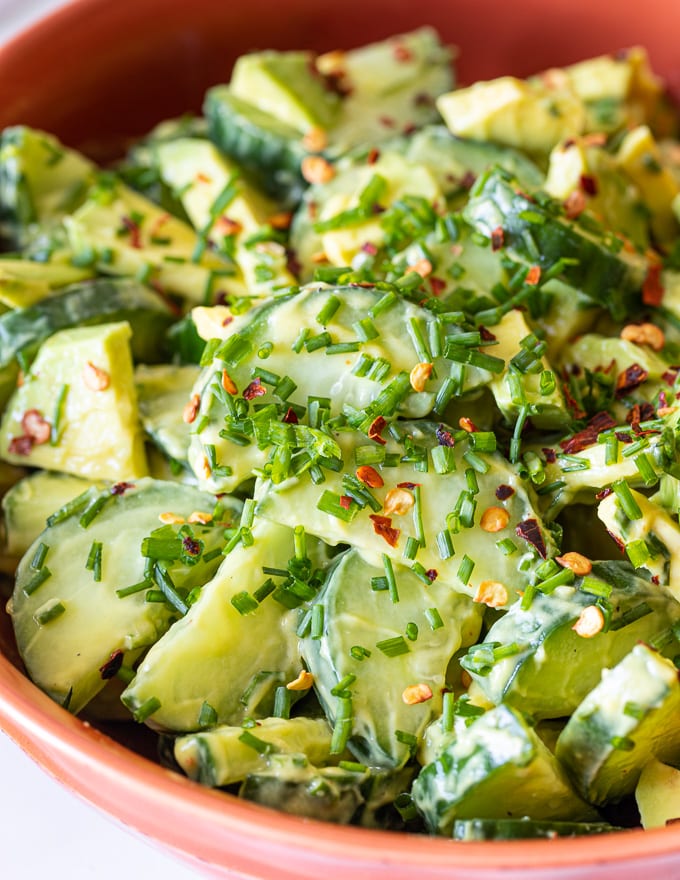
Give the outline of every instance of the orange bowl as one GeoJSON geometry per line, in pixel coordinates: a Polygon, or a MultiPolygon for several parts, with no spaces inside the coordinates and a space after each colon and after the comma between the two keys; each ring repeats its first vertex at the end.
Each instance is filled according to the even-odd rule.
{"type": "MultiPolygon", "coordinates": [[[[331,49],[358,44],[427,23],[437,27],[445,39],[460,46],[459,74],[463,82],[508,73],[521,75],[634,44],[646,45],[656,71],[665,78],[673,95],[680,100],[680,60],[676,44],[680,15],[678,0],[656,0],[622,5],[620,0],[424,0],[344,0],[336,5],[312,0],[257,0],[222,2],[215,0],[137,0],[120,4],[104,0],[75,0],[0,48],[0,126],[24,122],[50,131],[99,157],[115,153],[130,135],[141,134],[162,118],[198,107],[207,86],[226,79],[235,56],[254,47],[331,49]]],[[[132,743],[128,730],[99,730],[67,713],[31,684],[22,672],[7,617],[0,613],[0,724],[26,752],[67,786],[124,823],[153,838],[213,876],[298,880],[321,876],[328,880],[413,880],[536,880],[541,879],[636,880],[642,870],[655,877],[680,877],[680,826],[646,832],[636,830],[573,840],[455,844],[443,839],[334,826],[277,813],[202,787],[146,758],[144,744],[132,743]]]]}

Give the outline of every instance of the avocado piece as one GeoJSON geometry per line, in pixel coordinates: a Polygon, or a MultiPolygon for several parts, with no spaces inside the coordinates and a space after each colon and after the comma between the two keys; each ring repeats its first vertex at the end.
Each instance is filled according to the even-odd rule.
{"type": "Polygon", "coordinates": [[[301,670],[296,633],[297,613],[268,594],[259,600],[252,597],[267,579],[262,570],[263,566],[285,569],[293,554],[293,531],[283,526],[257,522],[252,532],[253,544],[240,544],[233,549],[210,582],[204,585],[198,598],[186,614],[144,657],[122,698],[134,714],[151,699],[159,704],[147,722],[157,728],[185,732],[201,729],[201,710],[205,701],[213,708],[217,724],[239,725],[247,717],[263,718],[272,713],[276,688],[295,680],[301,670]],[[245,612],[241,600],[246,594],[252,598],[245,612]]]}
{"type": "Polygon", "coordinates": [[[28,259],[15,258],[7,256],[0,257],[0,303],[9,308],[26,308],[52,295],[53,291],[85,280],[93,276],[93,271],[89,268],[82,268],[74,266],[65,259],[66,253],[52,258],[46,263],[28,259]]]}
{"type": "Polygon", "coordinates": [[[226,240],[230,242],[230,251],[243,275],[243,283],[252,297],[270,295],[274,288],[295,285],[295,280],[287,267],[287,254],[284,247],[276,238],[276,231],[263,228],[277,212],[277,206],[243,178],[243,173],[236,163],[222,155],[212,143],[193,139],[177,139],[158,146],[158,159],[160,172],[164,181],[179,193],[183,206],[194,227],[207,237],[218,251],[226,240]],[[259,239],[256,243],[248,243],[254,235],[259,239]],[[221,206],[220,202],[228,200],[228,204],[221,206]]]}
{"type": "MultiPolygon", "coordinates": [[[[73,475],[46,471],[36,471],[21,479],[4,494],[2,500],[5,528],[5,552],[18,559],[25,554],[30,546],[45,528],[47,518],[66,503],[94,486],[93,482],[73,475]]],[[[104,484],[100,482],[99,489],[103,488],[104,484]]]]}
{"type": "Polygon", "coordinates": [[[673,202],[680,194],[680,184],[665,165],[662,154],[648,126],[643,125],[636,128],[626,134],[620,145],[615,158],[619,166],[633,181],[641,193],[645,205],[649,212],[651,226],[656,240],[662,247],[672,247],[680,233],[680,224],[673,210],[673,202]]]}
{"type": "Polygon", "coordinates": [[[5,128],[0,137],[0,220],[9,227],[10,235],[20,243],[27,226],[63,217],[79,205],[94,177],[95,165],[76,151],[66,147],[50,134],[24,126],[5,128]]]}
{"type": "MultiPolygon", "coordinates": [[[[20,654],[33,681],[58,702],[77,714],[114,674],[123,661],[128,665],[141,649],[155,642],[179,612],[166,602],[146,602],[147,593],[155,584],[147,572],[141,549],[142,541],[159,527],[159,515],[171,511],[186,519],[196,510],[213,511],[215,499],[191,487],[144,479],[115,485],[100,492],[95,486],[53,513],[46,527],[21,560],[9,609],[20,654]]],[[[209,579],[218,564],[217,558],[205,561],[202,551],[199,559],[168,561],[166,568],[178,596],[209,579]]],[[[221,544],[222,528],[196,525],[192,530],[206,552],[221,544]]],[[[167,526],[177,544],[180,525],[167,526]]]]}
{"type": "Polygon", "coordinates": [[[0,425],[0,453],[4,459],[13,463],[61,471],[92,480],[103,479],[118,481],[145,475],[147,470],[138,416],[130,344],[131,330],[127,321],[90,327],[79,327],[59,331],[44,342],[23,381],[9,401],[0,425]]]}
{"type": "Polygon", "coordinates": [[[530,82],[507,76],[489,81],[476,83],[469,87],[442,94],[437,100],[437,106],[451,132],[460,137],[491,141],[533,153],[547,153],[559,142],[579,135],[584,129],[586,121],[583,104],[566,83],[560,88],[549,88],[541,82],[530,82]]]}
{"type": "Polygon", "coordinates": [[[182,411],[190,398],[192,389],[199,375],[199,367],[194,365],[164,365],[140,365],[135,369],[134,380],[137,391],[139,414],[144,430],[158,447],[171,459],[188,467],[187,455],[190,438],[190,426],[182,418],[182,411]]]}
{"type": "Polygon", "coordinates": [[[81,206],[64,220],[70,245],[80,261],[92,263],[100,273],[137,278],[194,304],[209,301],[218,288],[236,296],[246,293],[238,277],[230,278],[230,264],[205,247],[207,242],[185,222],[173,216],[142,195],[129,188],[111,174],[100,174],[81,206]]]}
{"type": "Polygon", "coordinates": [[[210,729],[177,737],[174,741],[174,757],[188,776],[204,785],[215,787],[220,787],[243,781],[251,774],[265,771],[274,756],[294,756],[317,765],[322,765],[332,761],[333,757],[330,751],[332,732],[325,719],[300,716],[292,719],[269,717],[261,719],[255,727],[220,725],[210,729]]]}
{"type": "Polygon", "coordinates": [[[596,812],[575,793],[558,762],[517,710],[501,705],[483,714],[461,733],[435,761],[423,768],[413,784],[412,794],[415,805],[432,833],[451,835],[455,820],[474,819],[501,819],[529,817],[533,820],[589,821],[597,818],[596,812]]]}
{"type": "Polygon", "coordinates": [[[355,549],[342,554],[329,570],[324,586],[314,601],[314,607],[323,608],[323,632],[310,632],[299,644],[302,656],[314,678],[315,691],[332,725],[336,725],[343,697],[337,697],[348,677],[351,681],[346,687],[351,703],[352,719],[348,747],[358,759],[372,766],[397,767],[407,762],[410,752],[409,742],[420,740],[426,725],[440,712],[447,667],[452,655],[463,645],[470,645],[478,637],[482,617],[480,608],[436,579],[424,592],[422,581],[404,565],[393,564],[394,588],[375,590],[371,586],[385,578],[386,569],[365,562],[355,549]],[[407,688],[417,686],[425,699],[406,703],[407,688]],[[444,625],[434,627],[428,616],[435,606],[444,625]],[[418,629],[414,640],[403,636],[414,623],[418,629]],[[358,651],[357,645],[369,652],[358,651]]]}
{"type": "Polygon", "coordinates": [[[647,641],[673,624],[678,618],[678,604],[658,587],[635,575],[631,565],[619,562],[597,562],[586,580],[576,579],[576,586],[560,586],[544,594],[538,589],[529,604],[520,599],[491,626],[483,642],[471,648],[461,662],[485,697],[493,704],[508,703],[537,719],[565,717],[573,712],[599,681],[603,668],[618,663],[639,640],[647,641]],[[585,608],[598,604],[598,591],[607,596],[604,608],[611,616],[609,625],[591,637],[580,636],[574,626],[585,608]]]}
{"type": "Polygon", "coordinates": [[[498,452],[483,454],[484,473],[476,472],[477,493],[469,496],[467,446],[463,436],[454,445],[446,471],[440,474],[431,463],[434,447],[439,445],[437,437],[454,429],[423,420],[397,423],[403,438],[397,442],[386,432],[385,456],[398,455],[400,462],[391,466],[374,465],[386,485],[371,490],[371,503],[353,488],[358,450],[375,447],[360,432],[342,432],[337,438],[345,471],[323,470],[325,481],[317,486],[306,473],[277,482],[261,477],[254,488],[259,516],[293,527],[298,524],[331,545],[347,544],[356,548],[367,560],[380,567],[384,555],[401,564],[408,538],[418,540],[418,527],[413,505],[405,495],[407,511],[381,519],[387,493],[401,484],[420,490],[419,511],[426,526],[425,543],[419,543],[415,562],[427,572],[437,573],[437,580],[471,597],[503,607],[510,606],[544,553],[548,558],[557,552],[552,538],[536,513],[523,481],[498,452]],[[492,508],[489,518],[499,517],[491,532],[479,526],[483,513],[492,508]],[[339,499],[349,491],[357,499],[343,509],[339,499]],[[415,470],[412,458],[429,461],[427,472],[422,464],[415,470]],[[499,489],[504,500],[500,502],[495,490],[499,489]],[[455,552],[450,556],[449,538],[455,552]],[[485,589],[491,589],[493,596],[485,595],[485,589]],[[510,546],[500,543],[509,538],[510,546]]]}
{"type": "Polygon", "coordinates": [[[635,792],[635,798],[640,814],[642,826],[646,829],[665,826],[674,823],[680,816],[680,770],[652,757],[643,767],[635,792]]]}
{"type": "Polygon", "coordinates": [[[591,803],[597,805],[619,800],[634,791],[644,767],[651,757],[670,764],[680,760],[680,735],[676,724],[680,705],[680,683],[675,665],[644,644],[638,644],[614,667],[603,672],[602,680],[585,698],[572,715],[557,741],[556,756],[568,773],[580,794],[591,803]]]}

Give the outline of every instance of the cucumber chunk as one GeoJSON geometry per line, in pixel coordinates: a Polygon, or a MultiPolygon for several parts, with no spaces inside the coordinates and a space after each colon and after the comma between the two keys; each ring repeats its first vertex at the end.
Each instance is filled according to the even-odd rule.
{"type": "MultiPolygon", "coordinates": [[[[141,551],[142,540],[159,527],[159,515],[169,511],[186,518],[197,510],[212,511],[215,498],[190,487],[144,479],[132,483],[118,484],[100,493],[94,488],[60,510],[20,561],[10,610],[18,647],[31,679],[57,701],[77,714],[104,686],[125,659],[156,641],[177,615],[177,610],[165,602],[146,601],[146,594],[155,585],[145,572],[145,559],[141,551]],[[139,584],[140,590],[121,597],[116,592],[139,584]],[[100,545],[98,564],[92,550],[100,545]]],[[[167,569],[176,590],[185,591],[208,580],[219,562],[217,558],[206,563],[202,556],[197,560],[169,562],[167,569]]],[[[220,542],[221,528],[194,526],[194,532],[207,551],[220,542]]],[[[179,527],[167,526],[175,537],[179,527]]]]}
{"type": "Polygon", "coordinates": [[[248,775],[265,771],[274,756],[289,756],[302,757],[313,764],[321,765],[331,761],[331,731],[325,719],[301,717],[289,719],[271,717],[262,719],[256,726],[251,728],[224,725],[208,730],[177,737],[174,743],[174,757],[188,776],[204,785],[215,787],[228,785],[245,780],[248,775]]]}
{"type": "Polygon", "coordinates": [[[138,415],[130,347],[131,327],[125,322],[90,327],[78,327],[59,331],[44,342],[24,379],[9,401],[0,426],[0,455],[10,462],[66,472],[88,479],[122,480],[146,475],[147,467],[138,415]]]}
{"type": "Polygon", "coordinates": [[[135,713],[151,699],[160,704],[148,720],[154,727],[184,732],[200,729],[201,709],[206,702],[212,707],[218,724],[238,725],[247,717],[267,717],[273,709],[276,688],[295,680],[301,668],[296,634],[297,612],[271,595],[251,601],[245,611],[239,601],[246,593],[251,597],[267,579],[262,566],[285,569],[293,554],[293,531],[287,527],[258,522],[252,532],[253,544],[239,544],[229,555],[188,612],[148,653],[139,665],[135,677],[123,695],[123,701],[135,713]]]}
{"type": "Polygon", "coordinates": [[[648,581],[636,576],[631,566],[620,562],[596,562],[589,577],[608,595],[604,607],[611,615],[609,626],[589,639],[581,636],[572,628],[584,609],[597,603],[599,597],[588,592],[589,582],[576,579],[577,586],[561,586],[546,594],[537,591],[527,609],[519,599],[507,613],[492,625],[483,642],[470,650],[462,662],[485,697],[494,705],[507,702],[537,719],[566,717],[571,714],[599,680],[604,668],[616,664],[641,640],[648,640],[670,626],[678,618],[678,606],[667,594],[648,581]],[[638,610],[646,612],[636,617],[638,610]]]}
{"type": "Polygon", "coordinates": [[[560,837],[574,837],[614,832],[622,829],[604,822],[536,821],[526,818],[517,819],[479,819],[455,820],[453,828],[453,839],[461,841],[510,840],[519,839],[554,839],[560,837]]]}
{"type": "Polygon", "coordinates": [[[373,766],[394,767],[406,763],[410,753],[409,743],[419,739],[425,727],[440,711],[447,666],[454,652],[475,640],[481,626],[481,610],[437,579],[424,591],[422,581],[402,565],[393,565],[394,590],[373,590],[372,583],[385,577],[385,568],[366,563],[355,549],[343,554],[330,570],[325,584],[312,606],[323,610],[323,633],[312,632],[301,641],[302,655],[315,680],[315,690],[332,724],[337,723],[340,701],[348,699],[337,695],[339,683],[352,679],[345,689],[350,693],[352,717],[348,746],[358,759],[373,766]],[[406,703],[406,689],[416,685],[423,691],[423,701],[406,703]],[[434,606],[444,624],[434,627],[428,616],[434,606]],[[414,623],[417,628],[418,637],[413,640],[403,636],[414,623]],[[387,642],[398,642],[398,655],[388,649],[387,642]]]}
{"type": "Polygon", "coordinates": [[[414,802],[432,833],[450,835],[455,821],[465,819],[495,819],[520,818],[529,815],[535,820],[589,821],[598,817],[595,811],[574,792],[558,762],[519,713],[510,707],[502,705],[485,713],[462,732],[435,761],[422,769],[412,788],[414,802]]]}
{"type": "Polygon", "coordinates": [[[646,829],[665,826],[673,823],[680,818],[680,770],[659,761],[652,757],[643,767],[635,792],[635,798],[640,814],[642,826],[646,829]]]}
{"type": "Polygon", "coordinates": [[[182,418],[182,412],[190,397],[192,389],[199,375],[199,367],[192,365],[176,366],[175,365],[140,365],[135,369],[134,380],[137,391],[140,418],[145,431],[160,450],[173,461],[180,463],[188,469],[188,448],[190,440],[190,427],[182,418]]]}
{"type": "Polygon", "coordinates": [[[676,723],[680,706],[680,683],[675,665],[644,644],[638,644],[616,666],[603,672],[602,680],[586,697],[572,715],[557,741],[556,756],[567,771],[580,794],[594,805],[617,801],[634,791],[644,766],[651,757],[670,764],[680,761],[680,734],[676,723]]]}

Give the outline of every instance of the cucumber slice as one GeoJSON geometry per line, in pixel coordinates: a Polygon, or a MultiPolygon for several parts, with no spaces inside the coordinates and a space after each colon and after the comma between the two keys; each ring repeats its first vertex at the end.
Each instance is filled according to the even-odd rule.
{"type": "Polygon", "coordinates": [[[637,576],[628,564],[619,562],[595,563],[589,576],[606,592],[611,588],[607,601],[613,612],[608,631],[602,631],[591,638],[582,638],[572,629],[583,609],[596,603],[597,596],[578,587],[562,586],[547,594],[537,592],[526,611],[521,599],[492,625],[484,641],[470,650],[462,662],[487,700],[496,705],[507,702],[537,719],[566,717],[571,714],[599,680],[604,668],[618,663],[638,641],[650,639],[672,625],[678,616],[678,605],[656,586],[637,576]]]}
{"type": "Polygon", "coordinates": [[[422,581],[403,565],[393,565],[394,589],[374,591],[371,587],[375,580],[385,578],[385,568],[367,564],[356,550],[343,554],[329,572],[326,582],[312,608],[323,608],[323,633],[313,632],[301,641],[302,655],[315,680],[315,690],[332,724],[336,724],[340,705],[347,698],[336,695],[349,676],[352,683],[346,686],[351,702],[352,720],[348,746],[358,759],[372,766],[397,767],[408,761],[411,744],[420,738],[426,725],[440,712],[447,666],[455,651],[476,638],[481,626],[481,610],[437,579],[424,591],[422,581]],[[405,689],[416,684],[431,695],[421,702],[405,703],[405,689]],[[434,606],[445,623],[441,627],[434,625],[428,616],[434,606]],[[404,638],[408,626],[417,626],[417,639],[404,638]],[[398,654],[389,649],[387,641],[398,643],[398,654]]]}
{"type": "MultiPolygon", "coordinates": [[[[78,497],[78,502],[62,508],[20,561],[10,610],[18,647],[31,679],[54,699],[77,714],[106,683],[126,656],[154,643],[177,615],[177,610],[165,602],[146,602],[146,594],[153,584],[145,573],[145,558],[140,551],[142,540],[159,527],[159,515],[169,511],[186,518],[195,510],[212,511],[215,499],[190,487],[144,479],[134,485],[122,484],[100,493],[95,488],[78,497]],[[139,584],[140,590],[121,598],[115,591],[139,584]],[[97,565],[92,558],[95,546],[100,545],[100,581],[97,580],[97,565]]],[[[202,556],[191,564],[168,562],[168,573],[179,595],[209,579],[218,563],[218,558],[206,562],[202,556]]],[[[221,528],[196,526],[192,529],[207,551],[220,544],[221,528]]],[[[174,537],[180,526],[168,526],[174,537]]]]}
{"type": "Polygon", "coordinates": [[[0,404],[4,405],[14,389],[19,371],[18,357],[30,363],[41,343],[54,333],[67,327],[94,325],[110,322],[127,321],[133,330],[131,345],[134,359],[150,362],[157,362],[163,355],[162,331],[171,324],[173,317],[168,307],[157,294],[135,281],[117,281],[101,278],[94,281],[68,287],[58,294],[25,309],[17,309],[0,315],[0,404]]]}
{"type": "Polygon", "coordinates": [[[148,721],[155,727],[183,732],[201,729],[201,712],[205,703],[212,707],[217,724],[238,725],[247,717],[265,717],[273,711],[275,689],[294,680],[300,671],[299,651],[295,631],[298,614],[269,594],[259,602],[251,596],[268,580],[261,570],[263,566],[285,569],[293,553],[293,531],[287,527],[258,522],[252,533],[253,543],[245,546],[241,544],[232,551],[212,580],[203,587],[199,598],[186,615],[145,656],[123,697],[125,703],[135,714],[152,700],[158,705],[148,721]],[[246,594],[252,598],[246,612],[241,602],[246,594]]]}
{"type": "Polygon", "coordinates": [[[560,837],[573,837],[614,832],[622,829],[604,822],[537,821],[526,818],[518,819],[481,819],[455,820],[453,827],[453,839],[461,841],[511,840],[518,839],[554,839],[560,837]]]}
{"type": "Polygon", "coordinates": [[[131,328],[126,322],[88,327],[77,327],[59,331],[44,341],[30,369],[8,403],[0,427],[0,455],[10,462],[66,472],[88,479],[123,480],[148,473],[138,415],[130,346],[131,328]]]}
{"type": "Polygon", "coordinates": [[[413,784],[412,791],[414,802],[431,832],[450,836],[455,821],[461,819],[500,819],[530,817],[534,820],[590,821],[598,818],[595,810],[579,798],[570,785],[560,765],[519,712],[507,706],[500,706],[487,712],[462,731],[437,760],[423,768],[413,784]]]}
{"type": "Polygon", "coordinates": [[[639,644],[614,667],[604,672],[600,683],[590,692],[572,715],[557,741],[556,756],[566,769],[578,791],[590,802],[597,805],[617,801],[634,791],[643,769],[651,757],[672,764],[680,760],[680,733],[676,724],[680,705],[680,683],[675,665],[644,644],[639,644]]]}
{"type": "Polygon", "coordinates": [[[192,389],[200,372],[199,367],[192,365],[177,366],[171,365],[140,366],[135,371],[134,380],[138,396],[139,414],[145,431],[164,454],[174,461],[179,462],[188,467],[187,455],[190,438],[190,427],[182,418],[182,411],[190,398],[192,389]]]}
{"type": "Polygon", "coordinates": [[[0,303],[9,308],[26,308],[50,296],[54,290],[83,281],[93,276],[93,271],[88,268],[79,268],[72,265],[67,260],[68,254],[62,254],[46,263],[31,260],[0,256],[0,303]]]}
{"type": "Polygon", "coordinates": [[[642,256],[626,251],[620,239],[591,232],[562,218],[560,203],[544,198],[538,200],[525,194],[517,181],[500,169],[495,169],[479,179],[471,191],[471,198],[463,210],[464,217],[473,227],[488,237],[499,227],[503,230],[505,244],[516,257],[530,265],[535,265],[546,271],[562,260],[574,261],[563,264],[562,279],[599,304],[607,307],[614,318],[621,319],[640,306],[640,293],[647,270],[646,260],[642,256]]]}

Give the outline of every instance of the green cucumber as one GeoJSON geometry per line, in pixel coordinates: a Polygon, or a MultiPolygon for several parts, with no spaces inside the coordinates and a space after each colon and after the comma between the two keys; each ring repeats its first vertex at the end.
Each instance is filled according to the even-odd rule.
{"type": "Polygon", "coordinates": [[[526,818],[517,819],[476,819],[458,820],[454,822],[452,835],[454,840],[465,841],[509,840],[524,839],[554,839],[560,837],[576,837],[607,833],[624,830],[606,822],[542,821],[536,821],[526,818]]]}
{"type": "Polygon", "coordinates": [[[162,452],[172,460],[179,462],[188,467],[187,453],[190,440],[190,427],[182,418],[182,411],[190,398],[192,389],[198,377],[199,367],[192,365],[177,366],[173,365],[139,365],[135,371],[134,378],[137,393],[140,418],[146,433],[162,452]]]}

